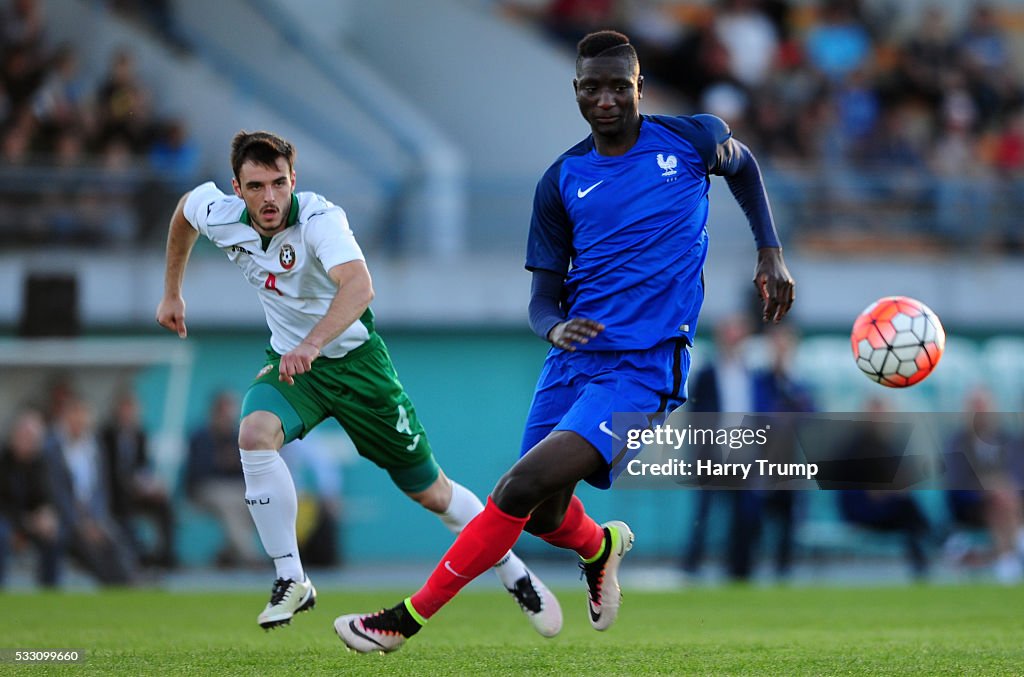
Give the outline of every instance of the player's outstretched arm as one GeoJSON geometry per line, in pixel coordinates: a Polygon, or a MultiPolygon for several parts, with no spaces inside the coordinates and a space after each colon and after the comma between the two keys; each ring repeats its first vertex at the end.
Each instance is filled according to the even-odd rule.
{"type": "Polygon", "coordinates": [[[781,248],[764,247],[759,249],[753,282],[763,301],[763,321],[779,322],[787,313],[795,300],[795,283],[784,261],[781,248]]]}
{"type": "Polygon", "coordinates": [[[778,322],[786,315],[795,298],[795,283],[784,262],[780,243],[759,166],[753,154],[746,146],[735,139],[725,122],[715,116],[706,114],[693,117],[706,130],[709,147],[708,171],[725,177],[731,192],[746,216],[758,248],[758,257],[753,281],[763,301],[763,321],[778,322]]]}
{"type": "Polygon", "coordinates": [[[156,319],[160,325],[178,334],[179,338],[187,338],[187,329],[185,323],[185,304],[181,291],[185,270],[188,260],[199,234],[184,217],[184,205],[190,193],[185,193],[179,201],[170,221],[166,251],[164,295],[157,308],[156,319]]]}
{"type": "Polygon", "coordinates": [[[369,306],[374,296],[371,277],[364,261],[355,260],[333,266],[327,273],[338,286],[338,291],[323,318],[317,323],[299,346],[282,356],[279,369],[279,379],[286,382],[290,385],[294,384],[294,376],[309,371],[313,362],[320,354],[320,349],[338,336],[348,327],[360,318],[369,306]]]}

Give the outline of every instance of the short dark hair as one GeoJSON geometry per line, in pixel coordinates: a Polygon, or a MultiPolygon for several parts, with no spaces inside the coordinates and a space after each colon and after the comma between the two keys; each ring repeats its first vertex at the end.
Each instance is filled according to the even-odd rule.
{"type": "Polygon", "coordinates": [[[578,42],[577,50],[576,70],[579,74],[584,59],[599,57],[622,57],[628,59],[633,69],[639,69],[639,61],[635,48],[631,45],[628,37],[621,32],[610,30],[603,30],[588,34],[578,42]]]}
{"type": "Polygon", "coordinates": [[[296,156],[295,148],[290,142],[275,134],[266,131],[248,132],[242,130],[235,135],[231,144],[231,164],[235,179],[238,179],[241,166],[248,161],[268,167],[275,167],[278,158],[284,157],[288,163],[289,169],[293,169],[296,156]]]}

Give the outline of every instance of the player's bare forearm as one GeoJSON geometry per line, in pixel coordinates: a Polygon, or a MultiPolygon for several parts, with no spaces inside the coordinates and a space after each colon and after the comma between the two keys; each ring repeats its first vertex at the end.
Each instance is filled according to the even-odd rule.
{"type": "Polygon", "coordinates": [[[332,268],[328,273],[338,285],[338,291],[324,316],[313,328],[305,340],[319,350],[322,346],[336,338],[343,331],[362,316],[369,306],[374,296],[371,277],[363,261],[352,261],[332,268]]]}
{"type": "Polygon", "coordinates": [[[156,314],[157,322],[167,329],[176,333],[183,339],[187,336],[185,321],[185,305],[181,292],[185,269],[192,249],[198,237],[198,232],[189,224],[184,215],[184,206],[189,194],[185,193],[179,201],[170,221],[166,252],[164,293],[156,314]]]}
{"type": "Polygon", "coordinates": [[[199,232],[189,224],[184,214],[184,205],[190,193],[186,193],[180,199],[170,220],[166,250],[165,277],[165,296],[172,295],[180,295],[185,269],[192,250],[198,238],[199,232]]]}
{"type": "Polygon", "coordinates": [[[784,261],[781,247],[760,247],[758,251],[757,262],[753,282],[762,299],[763,305],[763,320],[777,323],[787,314],[795,299],[795,282],[784,261]]]}
{"type": "Polygon", "coordinates": [[[320,354],[322,347],[334,339],[361,317],[368,307],[374,296],[370,275],[363,261],[354,261],[332,267],[328,273],[333,281],[338,284],[338,290],[323,318],[315,325],[300,345],[282,357],[279,369],[279,379],[290,384],[294,384],[294,376],[309,371],[313,362],[320,354]]]}

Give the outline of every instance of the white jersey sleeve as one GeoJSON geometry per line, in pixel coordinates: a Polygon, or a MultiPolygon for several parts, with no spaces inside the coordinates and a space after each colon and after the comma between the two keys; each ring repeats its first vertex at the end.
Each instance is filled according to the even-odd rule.
{"type": "Polygon", "coordinates": [[[321,263],[325,271],[329,271],[334,266],[357,260],[366,260],[355,238],[343,209],[332,204],[329,208],[311,215],[305,225],[307,243],[321,263]]]}
{"type": "Polygon", "coordinates": [[[202,184],[193,189],[186,200],[183,210],[186,220],[202,235],[209,237],[209,219],[215,204],[225,200],[231,200],[231,198],[219,190],[214,183],[210,181],[202,184]]]}

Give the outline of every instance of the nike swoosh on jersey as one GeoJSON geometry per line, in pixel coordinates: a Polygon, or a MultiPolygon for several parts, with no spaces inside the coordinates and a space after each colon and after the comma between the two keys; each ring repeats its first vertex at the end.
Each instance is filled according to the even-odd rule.
{"type": "Polygon", "coordinates": [[[577,188],[577,194],[578,198],[582,199],[587,195],[594,189],[603,183],[604,180],[601,180],[584,190],[585,189],[577,188]]]}
{"type": "Polygon", "coordinates": [[[608,427],[606,420],[600,422],[599,426],[599,430],[604,433],[609,435],[615,439],[621,442],[622,438],[608,427]]]}

